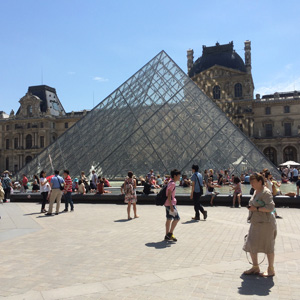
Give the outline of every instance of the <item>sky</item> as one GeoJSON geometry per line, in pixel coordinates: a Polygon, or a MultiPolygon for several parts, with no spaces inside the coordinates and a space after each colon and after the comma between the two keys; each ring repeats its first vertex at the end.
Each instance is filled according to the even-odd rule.
{"type": "Polygon", "coordinates": [[[0,110],[9,113],[12,108],[16,112],[19,107],[19,101],[26,93],[29,86],[44,84],[55,88],[58,96],[67,112],[91,109],[105,98],[163,49],[186,73],[187,69],[186,51],[192,47],[196,59],[202,55],[202,45],[213,46],[217,42],[224,44],[233,41],[236,52],[244,59],[244,42],[250,39],[252,51],[252,73],[255,87],[254,96],[258,93],[262,95],[277,92],[300,90],[300,41],[299,37],[300,21],[299,13],[300,1],[292,0],[283,1],[273,0],[213,0],[209,1],[195,0],[184,1],[174,0],[122,0],[0,0],[0,46],[0,110]]]}

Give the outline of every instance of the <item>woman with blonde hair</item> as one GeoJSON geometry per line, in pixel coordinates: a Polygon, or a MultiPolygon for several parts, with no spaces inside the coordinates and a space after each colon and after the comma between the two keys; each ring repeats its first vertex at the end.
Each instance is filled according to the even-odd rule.
{"type": "Polygon", "coordinates": [[[275,240],[277,233],[276,221],[273,212],[275,205],[273,201],[273,197],[269,189],[265,185],[264,177],[260,173],[255,173],[250,176],[250,181],[251,185],[255,191],[250,200],[248,205],[249,215],[248,219],[251,223],[248,235],[247,235],[243,250],[250,253],[253,265],[251,269],[245,271],[244,275],[258,274],[264,277],[270,277],[275,275],[274,266],[274,252],[275,240]],[[260,269],[258,263],[258,253],[266,253],[268,260],[268,268],[266,272],[260,274],[260,269]]]}

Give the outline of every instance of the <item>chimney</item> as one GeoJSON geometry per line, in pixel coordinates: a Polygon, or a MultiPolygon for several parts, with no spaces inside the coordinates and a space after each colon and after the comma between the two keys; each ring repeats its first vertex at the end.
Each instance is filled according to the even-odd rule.
{"type": "Polygon", "coordinates": [[[193,66],[194,60],[194,53],[193,49],[189,49],[188,51],[187,49],[187,66],[188,74],[193,66]]]}
{"type": "Polygon", "coordinates": [[[245,64],[247,72],[247,73],[251,73],[252,66],[251,65],[251,41],[247,40],[243,43],[245,44],[245,49],[244,47],[245,53],[245,64]]]}

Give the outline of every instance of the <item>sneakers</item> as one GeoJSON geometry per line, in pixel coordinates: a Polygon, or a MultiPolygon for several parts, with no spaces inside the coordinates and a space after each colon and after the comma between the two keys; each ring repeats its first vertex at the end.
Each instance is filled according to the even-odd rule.
{"type": "Polygon", "coordinates": [[[170,240],[170,237],[167,235],[166,234],[164,240],[166,241],[170,240]]]}
{"type": "Polygon", "coordinates": [[[176,242],[177,240],[173,234],[172,233],[168,233],[165,237],[165,240],[168,240],[176,242]]]}
{"type": "Polygon", "coordinates": [[[240,203],[238,207],[241,208],[241,207],[240,203]]]}
{"type": "Polygon", "coordinates": [[[200,217],[192,217],[192,220],[200,220],[200,217]]]}
{"type": "Polygon", "coordinates": [[[208,219],[207,218],[207,211],[205,211],[203,212],[204,220],[208,219]]]}

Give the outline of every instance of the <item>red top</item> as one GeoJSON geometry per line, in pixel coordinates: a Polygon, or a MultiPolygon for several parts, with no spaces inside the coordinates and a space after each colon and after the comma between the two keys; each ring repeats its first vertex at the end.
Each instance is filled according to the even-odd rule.
{"type": "Polygon", "coordinates": [[[27,185],[28,181],[27,177],[25,176],[24,175],[22,182],[23,186],[27,185]]]}
{"type": "Polygon", "coordinates": [[[98,182],[97,187],[98,194],[103,194],[104,192],[104,184],[103,183],[99,183],[98,182]]]}
{"type": "Polygon", "coordinates": [[[72,180],[70,176],[68,174],[68,176],[64,178],[65,183],[64,190],[68,192],[72,192],[72,180]]]}

